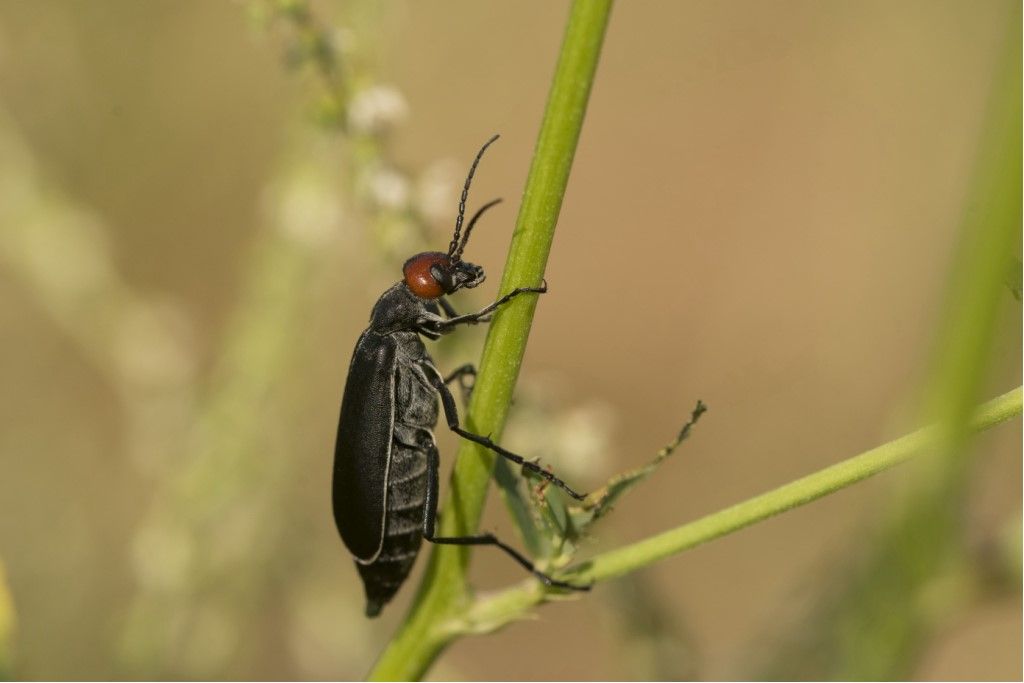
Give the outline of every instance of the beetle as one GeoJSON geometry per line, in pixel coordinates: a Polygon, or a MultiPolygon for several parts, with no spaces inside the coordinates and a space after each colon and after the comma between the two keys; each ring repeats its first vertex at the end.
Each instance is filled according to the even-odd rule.
{"type": "Polygon", "coordinates": [[[410,572],[423,540],[438,544],[496,546],[547,585],[570,590],[590,589],[554,579],[536,569],[530,560],[489,533],[454,538],[434,535],[438,501],[439,453],[432,434],[439,418],[439,398],[448,427],[459,436],[474,442],[544,478],[578,500],[586,498],[550,472],[494,443],[490,438],[467,431],[460,424],[455,400],[447,385],[476,373],[472,365],[464,365],[445,378],[437,369],[420,336],[435,340],[461,326],[487,322],[498,308],[519,295],[546,292],[546,286],[517,288],[477,312],[459,316],[444,297],[480,285],[486,277],[482,267],[462,260],[463,251],[477,220],[500,200],[489,201],[475,213],[461,233],[471,181],[484,152],[499,136],[495,135],[482,146],[471,165],[462,191],[454,233],[447,252],[424,252],[413,256],[403,264],[403,279],[385,291],[373,307],[368,328],[359,337],[352,356],[341,405],[333,467],[332,506],[337,529],[352,556],[364,584],[367,617],[375,617],[393,597],[410,572]]]}

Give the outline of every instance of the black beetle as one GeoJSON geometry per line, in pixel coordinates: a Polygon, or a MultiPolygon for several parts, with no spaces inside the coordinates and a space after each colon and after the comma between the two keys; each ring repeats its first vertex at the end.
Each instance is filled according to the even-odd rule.
{"type": "Polygon", "coordinates": [[[404,279],[388,289],[373,306],[369,327],[360,335],[353,354],[342,401],[335,452],[332,489],[333,515],[342,539],[353,556],[366,591],[366,616],[375,617],[405,581],[418,553],[422,539],[441,544],[497,546],[547,585],[580,591],[590,588],[558,581],[538,571],[528,559],[490,534],[459,537],[436,537],[434,531],[438,500],[439,456],[432,431],[439,416],[438,395],[450,429],[550,481],[580,501],[585,497],[539,466],[460,426],[455,401],[446,384],[476,373],[472,365],[464,365],[444,379],[427,352],[420,335],[434,340],[461,325],[487,322],[498,307],[524,292],[543,293],[547,287],[519,287],[476,313],[459,316],[443,297],[484,282],[484,269],[460,259],[472,230],[481,215],[500,200],[487,203],[471,218],[460,240],[466,200],[475,170],[486,148],[498,138],[496,134],[480,149],[471,166],[462,193],[453,237],[447,252],[423,252],[412,257],[403,265],[404,279]]]}

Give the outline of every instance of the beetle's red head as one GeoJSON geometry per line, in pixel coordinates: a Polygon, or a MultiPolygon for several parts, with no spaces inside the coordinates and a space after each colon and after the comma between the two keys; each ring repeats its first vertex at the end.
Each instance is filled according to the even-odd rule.
{"type": "Polygon", "coordinates": [[[453,293],[462,287],[473,288],[485,280],[484,270],[477,265],[462,261],[461,257],[472,230],[477,221],[484,212],[502,200],[496,199],[484,205],[472,216],[463,235],[461,230],[465,213],[465,206],[471,182],[477,166],[484,152],[499,136],[495,135],[483,145],[472,164],[462,192],[454,234],[447,253],[437,252],[423,252],[412,257],[403,265],[404,281],[409,290],[418,297],[424,299],[434,299],[453,293]]]}
{"type": "Polygon", "coordinates": [[[423,252],[412,257],[403,265],[404,281],[408,288],[418,297],[424,299],[435,299],[452,293],[463,287],[472,288],[484,281],[485,275],[481,267],[461,260],[455,261],[446,253],[438,252],[423,252]]]}

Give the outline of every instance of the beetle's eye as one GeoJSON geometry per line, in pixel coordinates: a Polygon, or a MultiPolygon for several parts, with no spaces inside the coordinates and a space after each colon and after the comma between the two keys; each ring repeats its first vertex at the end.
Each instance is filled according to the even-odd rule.
{"type": "Polygon", "coordinates": [[[432,271],[446,268],[449,264],[449,259],[446,254],[439,252],[425,252],[416,255],[409,259],[403,267],[404,279],[406,285],[416,296],[425,299],[435,299],[445,295],[445,290],[442,284],[432,271]]]}

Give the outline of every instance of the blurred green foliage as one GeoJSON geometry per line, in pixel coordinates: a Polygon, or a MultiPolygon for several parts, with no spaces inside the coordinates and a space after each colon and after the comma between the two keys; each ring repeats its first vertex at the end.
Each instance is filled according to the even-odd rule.
{"type": "MultiPolygon", "coordinates": [[[[296,495],[297,477],[322,459],[315,451],[296,451],[287,440],[302,412],[296,397],[280,391],[286,377],[301,371],[303,349],[295,332],[312,325],[309,296],[325,269],[342,260],[332,243],[355,219],[366,225],[373,243],[361,255],[347,254],[349,263],[368,256],[390,264],[425,242],[429,234],[427,211],[411,190],[417,180],[391,162],[386,139],[405,111],[399,94],[375,85],[367,55],[337,45],[338,35],[324,26],[306,1],[273,1],[249,5],[259,29],[279,34],[288,67],[315,75],[320,93],[313,108],[317,129],[307,130],[295,144],[295,157],[271,183],[269,220],[250,249],[238,301],[207,382],[199,392],[186,450],[160,479],[149,513],[139,526],[136,555],[140,584],[125,624],[121,646],[121,664],[137,676],[225,675],[250,661],[245,651],[255,642],[284,637],[280,625],[258,621],[268,595],[296,564],[310,565],[290,553],[312,552],[283,541],[309,521],[289,515],[286,500],[296,495]]],[[[346,7],[346,20],[359,11],[358,2],[346,7]]]]}
{"type": "Polygon", "coordinates": [[[623,663],[622,678],[634,680],[669,681],[701,680],[699,647],[685,619],[673,613],[666,605],[658,592],[642,571],[621,578],[611,584],[609,593],[603,601],[623,663]]]}

